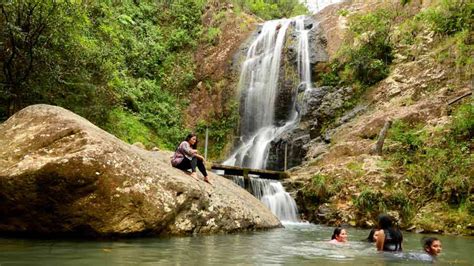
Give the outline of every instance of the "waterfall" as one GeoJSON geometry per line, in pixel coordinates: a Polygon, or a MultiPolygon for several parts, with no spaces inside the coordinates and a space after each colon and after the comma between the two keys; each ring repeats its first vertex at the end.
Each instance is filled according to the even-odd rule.
{"type": "Polygon", "coordinates": [[[310,89],[311,87],[311,73],[309,55],[309,47],[308,34],[309,30],[305,29],[304,20],[304,16],[299,16],[295,22],[296,26],[296,30],[299,34],[298,41],[298,61],[297,59],[298,72],[300,76],[300,82],[305,85],[305,90],[310,89]]]}
{"type": "Polygon", "coordinates": [[[243,113],[241,121],[241,144],[223,164],[228,165],[236,165],[250,168],[265,169],[268,157],[269,145],[273,140],[296,127],[299,121],[298,113],[296,109],[296,100],[293,100],[291,112],[287,121],[280,126],[275,123],[274,119],[276,98],[278,94],[278,83],[282,50],[284,44],[286,32],[290,25],[294,24],[298,38],[297,55],[297,65],[300,81],[304,86],[305,91],[311,88],[311,75],[309,59],[309,50],[308,35],[309,29],[305,29],[304,16],[299,16],[294,18],[268,21],[264,24],[259,35],[250,46],[245,60],[242,67],[239,83],[239,89],[244,99],[243,106],[243,113]]]}
{"type": "Polygon", "coordinates": [[[275,136],[280,134],[283,130],[291,125],[285,125],[281,128],[274,125],[275,102],[277,94],[278,82],[282,49],[284,44],[286,32],[292,20],[288,19],[279,19],[265,22],[259,35],[249,48],[246,59],[243,64],[239,82],[239,90],[245,99],[243,109],[243,113],[241,121],[241,134],[242,144],[234,152],[223,164],[230,165],[237,165],[252,168],[265,168],[266,159],[268,155],[268,146],[275,136]]]}
{"type": "Polygon", "coordinates": [[[294,200],[285,190],[280,182],[271,180],[256,178],[251,178],[251,182],[252,194],[258,198],[283,222],[295,222],[299,221],[297,209],[297,206],[294,200]]]}
{"type": "Polygon", "coordinates": [[[345,1],[343,0],[301,0],[298,2],[305,4],[309,11],[313,13],[317,13],[326,7],[333,4],[339,3],[345,1]]]}
{"type": "MultiPolygon", "coordinates": [[[[299,117],[296,107],[296,94],[303,83],[304,92],[311,88],[311,72],[309,56],[308,29],[305,28],[304,15],[293,18],[268,21],[264,23],[259,34],[250,46],[242,66],[239,84],[239,90],[243,99],[242,103],[241,134],[240,138],[242,143],[236,148],[234,153],[222,164],[261,169],[265,169],[269,153],[270,143],[284,133],[298,127],[299,117]],[[297,37],[297,67],[300,85],[293,90],[295,94],[293,98],[291,110],[286,121],[279,126],[275,121],[275,104],[278,94],[281,57],[287,31],[290,26],[294,26],[297,37]]],[[[298,222],[296,203],[284,189],[281,182],[252,178],[251,187],[254,195],[262,201],[280,220],[298,222]]],[[[235,183],[241,183],[239,179],[235,183]]]]}

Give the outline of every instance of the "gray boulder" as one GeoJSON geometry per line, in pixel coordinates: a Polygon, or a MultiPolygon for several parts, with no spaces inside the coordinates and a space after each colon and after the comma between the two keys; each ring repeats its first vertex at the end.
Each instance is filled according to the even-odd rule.
{"type": "Polygon", "coordinates": [[[159,151],[151,152],[125,143],[79,116],[62,108],[45,105],[33,105],[22,110],[0,125],[0,230],[0,234],[7,234],[108,237],[114,236],[172,235],[224,232],[280,227],[280,222],[261,202],[229,180],[210,173],[212,186],[202,181],[195,180],[185,173],[169,165],[169,153],[159,151]]]}

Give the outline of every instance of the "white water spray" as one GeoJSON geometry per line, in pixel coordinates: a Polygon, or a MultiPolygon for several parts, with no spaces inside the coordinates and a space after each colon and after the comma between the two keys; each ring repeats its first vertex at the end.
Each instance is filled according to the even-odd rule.
{"type": "Polygon", "coordinates": [[[299,222],[296,202],[294,200],[285,190],[280,182],[276,181],[257,178],[251,178],[251,182],[252,194],[258,198],[283,222],[299,222]]]}
{"type": "Polygon", "coordinates": [[[309,11],[314,14],[315,13],[317,13],[326,7],[333,4],[339,3],[345,1],[343,0],[299,0],[300,3],[305,4],[309,11]]]}
{"type": "MultiPolygon", "coordinates": [[[[246,59],[243,64],[239,84],[240,91],[245,100],[243,104],[243,113],[241,129],[241,137],[242,143],[223,164],[261,169],[266,167],[270,145],[273,140],[296,127],[299,121],[299,116],[296,110],[296,100],[292,104],[292,109],[288,120],[281,126],[275,125],[274,116],[278,85],[282,49],[285,41],[286,31],[293,22],[298,37],[297,56],[297,65],[300,81],[306,90],[311,89],[311,76],[309,56],[308,29],[305,28],[304,15],[295,18],[269,21],[264,24],[259,35],[249,48],[246,59]]],[[[281,221],[290,222],[298,222],[297,207],[295,201],[284,189],[280,182],[262,179],[252,178],[251,183],[253,194],[263,202],[281,221]]],[[[241,179],[234,181],[242,186],[241,179]]],[[[295,93],[299,93],[295,87],[295,93]]]]}

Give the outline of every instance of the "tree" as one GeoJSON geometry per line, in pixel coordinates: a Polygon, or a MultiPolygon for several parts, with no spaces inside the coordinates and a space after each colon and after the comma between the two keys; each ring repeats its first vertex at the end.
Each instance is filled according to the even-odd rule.
{"type": "Polygon", "coordinates": [[[47,45],[50,40],[48,33],[52,24],[54,23],[54,15],[57,11],[58,6],[56,2],[43,1],[13,1],[6,3],[1,3],[0,6],[2,16],[0,21],[1,31],[0,61],[2,64],[2,74],[0,78],[3,100],[7,102],[7,116],[11,115],[22,107],[22,101],[28,93],[26,84],[35,70],[37,61],[37,47],[43,47],[47,45]]]}

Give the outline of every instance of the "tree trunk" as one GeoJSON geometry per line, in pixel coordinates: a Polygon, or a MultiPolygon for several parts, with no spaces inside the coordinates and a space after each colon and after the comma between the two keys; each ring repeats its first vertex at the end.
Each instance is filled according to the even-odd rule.
{"type": "Polygon", "coordinates": [[[389,120],[385,122],[384,126],[380,132],[376,143],[374,147],[373,146],[372,154],[378,155],[382,155],[382,150],[384,142],[385,139],[389,128],[391,127],[392,122],[393,121],[389,120]]]}

